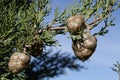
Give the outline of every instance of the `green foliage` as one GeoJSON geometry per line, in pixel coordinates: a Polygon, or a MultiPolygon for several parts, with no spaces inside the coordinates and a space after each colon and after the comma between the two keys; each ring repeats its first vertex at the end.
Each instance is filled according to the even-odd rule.
{"type": "Polygon", "coordinates": [[[114,67],[112,67],[112,70],[116,72],[119,76],[119,80],[120,80],[120,64],[117,60],[117,63],[112,65],[114,65],[114,67]]]}
{"type": "MultiPolygon", "coordinates": [[[[38,4],[37,8],[33,3],[26,4],[28,3],[25,2],[21,7],[17,9],[17,12],[16,9],[17,5],[15,4],[18,3],[14,0],[10,3],[9,4],[8,8],[6,7],[5,6],[6,10],[2,12],[5,15],[2,15],[1,26],[0,28],[1,32],[0,36],[1,38],[1,43],[4,43],[2,44],[7,45],[11,43],[11,41],[14,45],[14,47],[16,47],[18,51],[21,51],[24,45],[26,44],[30,45],[35,43],[33,42],[40,42],[42,39],[38,36],[40,36],[38,32],[39,27],[40,28],[44,28],[40,26],[39,26],[42,21],[43,23],[44,19],[44,18],[49,11],[46,9],[45,10],[42,8],[46,8],[45,3],[46,4],[49,2],[46,0],[44,4],[38,4]],[[38,8],[38,10],[35,9],[38,8]],[[27,8],[26,6],[27,5],[27,8]]],[[[49,35],[48,34],[44,34],[44,38],[48,38],[46,39],[44,39],[44,43],[49,43],[49,41],[53,41],[53,40],[51,36],[47,42],[49,35]],[[50,40],[51,38],[52,40],[50,40]]],[[[53,42],[51,45],[54,44],[53,42]]],[[[3,5],[2,8],[4,8],[3,5]]],[[[51,33],[50,36],[52,35],[51,33]]],[[[41,3],[40,1],[39,3],[41,3]]]]}
{"type": "MultiPolygon", "coordinates": [[[[41,25],[39,24],[44,22],[44,18],[50,11],[50,6],[46,5],[47,4],[50,2],[47,0],[42,1],[42,5],[41,2],[40,0],[39,0],[38,4],[31,3],[26,0],[21,1],[19,0],[5,0],[7,1],[1,0],[0,3],[0,37],[0,74],[1,79],[6,78],[4,77],[9,77],[10,73],[8,75],[8,70],[7,66],[10,55],[13,53],[14,49],[18,49],[15,51],[19,51],[22,52],[25,45],[32,45],[36,43],[44,43],[44,45],[49,45],[51,46],[55,44],[56,42],[57,41],[53,39],[54,35],[54,34],[49,31],[45,31],[45,33],[41,35],[38,32],[39,28],[44,29],[44,28],[40,26],[41,25]]],[[[18,76],[19,78],[19,75],[18,76]]]]}
{"type": "MultiPolygon", "coordinates": [[[[86,23],[86,25],[89,25],[89,27],[91,30],[96,27],[101,23],[105,23],[104,24],[98,32],[94,33],[94,35],[103,35],[107,33],[108,32],[107,28],[110,26],[114,26],[113,22],[115,18],[111,18],[112,14],[111,13],[115,11],[120,7],[120,3],[116,0],[81,0],[74,2],[74,4],[68,7],[61,11],[60,10],[57,6],[54,12],[54,16],[53,19],[50,23],[46,23],[45,20],[51,12],[51,1],[49,0],[0,0],[0,80],[7,80],[11,79],[12,80],[25,80],[26,78],[25,72],[23,71],[22,73],[15,75],[11,74],[8,69],[7,66],[9,59],[10,55],[15,51],[22,52],[25,45],[43,44],[43,47],[48,46],[58,46],[57,40],[54,39],[55,36],[60,33],[63,34],[65,34],[64,33],[60,31],[58,32],[50,29],[54,25],[58,25],[66,26],[66,21],[70,15],[71,16],[77,14],[81,14],[84,16],[86,23]]],[[[60,58],[58,61],[56,60],[56,64],[58,62],[62,65],[57,67],[65,66],[61,69],[63,70],[63,68],[67,67],[71,69],[77,69],[82,68],[77,64],[73,65],[69,65],[76,60],[73,58],[75,57],[68,57],[68,55],[64,57],[65,56],[58,55],[56,54],[55,60],[56,58],[57,60],[59,56],[60,58]],[[60,61],[66,58],[68,62],[70,59],[70,62],[69,63],[65,62],[64,64],[59,62],[60,61]]],[[[71,36],[75,38],[79,38],[81,37],[71,36]]],[[[48,57],[49,60],[53,59],[54,58],[48,57]]],[[[55,76],[55,73],[54,75],[51,76],[55,76]]],[[[50,63],[53,61],[49,62],[50,63]]],[[[60,74],[59,72],[58,75],[60,74]]],[[[47,74],[46,77],[48,76],[47,74]]]]}
{"type": "Polygon", "coordinates": [[[104,24],[98,32],[94,33],[94,35],[103,35],[107,33],[108,31],[108,29],[107,28],[111,26],[114,26],[113,20],[114,22],[114,16],[112,19],[112,13],[118,9],[119,8],[120,8],[119,4],[120,6],[120,4],[119,0],[78,0],[80,1],[75,1],[72,5],[64,9],[63,12],[60,13],[60,11],[57,7],[55,10],[55,14],[54,14],[55,16],[53,20],[54,21],[55,21],[54,23],[65,25],[66,25],[66,20],[67,20],[69,16],[77,14],[80,14],[84,16],[86,23],[89,27],[91,29],[96,28],[94,27],[100,26],[98,25],[102,23],[103,24],[104,24]]]}

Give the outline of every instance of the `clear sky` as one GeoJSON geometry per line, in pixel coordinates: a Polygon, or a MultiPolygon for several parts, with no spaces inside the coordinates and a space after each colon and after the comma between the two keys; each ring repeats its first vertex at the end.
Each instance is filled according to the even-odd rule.
{"type": "MultiPolygon", "coordinates": [[[[120,35],[119,37],[120,33],[120,25],[119,27],[120,21],[120,10],[118,10],[112,14],[116,18],[114,22],[117,25],[113,27],[110,27],[109,29],[109,33],[104,36],[98,36],[97,38],[98,42],[96,51],[94,53],[90,58],[88,61],[84,62],[79,62],[87,68],[87,70],[82,69],[82,70],[77,72],[77,71],[66,70],[66,74],[65,75],[61,75],[58,77],[52,78],[49,80],[118,80],[118,74],[115,72],[111,70],[113,69],[109,68],[114,66],[112,65],[116,63],[116,61],[120,61],[120,35]]],[[[63,53],[65,51],[72,52],[71,45],[71,40],[66,37],[66,36],[59,35],[55,38],[59,38],[59,40],[62,45],[61,49],[62,49],[63,53]]],[[[66,7],[68,5],[72,3],[73,3],[74,0],[54,0],[53,4],[54,8],[56,5],[60,7],[62,9],[66,7]]]]}

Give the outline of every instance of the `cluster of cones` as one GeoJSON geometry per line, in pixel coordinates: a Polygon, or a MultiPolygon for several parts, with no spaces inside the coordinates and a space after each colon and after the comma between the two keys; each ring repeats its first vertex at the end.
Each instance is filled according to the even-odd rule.
{"type": "MultiPolygon", "coordinates": [[[[72,48],[75,54],[80,60],[84,61],[88,59],[94,52],[96,48],[97,44],[97,40],[96,37],[90,34],[90,30],[88,29],[86,30],[87,27],[86,26],[84,19],[81,15],[73,15],[75,16],[70,16],[72,17],[68,18],[67,22],[67,26],[69,31],[71,35],[77,36],[81,36],[80,37],[79,39],[74,39],[72,38],[73,43],[72,44],[72,48]]],[[[34,56],[38,56],[41,52],[42,54],[43,48],[43,47],[41,43],[35,43],[31,45],[26,45],[25,48],[24,48],[22,53],[20,52],[15,52],[11,55],[10,60],[8,64],[8,67],[10,71],[14,74],[16,74],[24,70],[28,65],[30,61],[30,54],[29,56],[28,53],[32,53],[31,55],[34,56]]]]}
{"type": "Polygon", "coordinates": [[[95,50],[97,45],[97,41],[96,37],[90,34],[90,30],[89,29],[86,25],[83,17],[81,16],[83,15],[78,14],[73,16],[72,16],[68,18],[67,22],[67,26],[69,31],[72,36],[77,36],[75,37],[79,36],[80,38],[73,39],[71,36],[72,40],[72,48],[74,52],[74,53],[80,60],[85,61],[93,54],[95,50]]]}

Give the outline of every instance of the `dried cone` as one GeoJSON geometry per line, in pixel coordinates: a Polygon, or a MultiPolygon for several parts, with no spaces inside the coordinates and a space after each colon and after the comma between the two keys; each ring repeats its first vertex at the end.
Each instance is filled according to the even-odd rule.
{"type": "Polygon", "coordinates": [[[36,56],[40,55],[43,51],[43,45],[40,43],[36,43],[31,46],[31,50],[32,56],[38,57],[36,56]]]}
{"type": "Polygon", "coordinates": [[[91,35],[88,31],[87,33],[84,33],[83,36],[85,40],[84,41],[84,47],[93,51],[94,52],[96,48],[97,44],[97,40],[95,36],[91,35]]]}
{"type": "Polygon", "coordinates": [[[81,31],[84,30],[86,27],[84,19],[82,16],[82,15],[77,14],[77,15],[72,16],[68,18],[67,22],[67,26],[70,33],[73,34],[78,34],[80,30],[81,31]]]}
{"type": "Polygon", "coordinates": [[[73,44],[72,46],[74,53],[80,60],[85,61],[91,56],[93,52],[91,50],[84,48],[82,48],[76,49],[76,46],[73,44]]]}
{"type": "Polygon", "coordinates": [[[88,59],[92,54],[92,51],[83,47],[85,46],[79,43],[74,43],[72,44],[72,48],[74,52],[74,53],[80,60],[84,61],[88,59]]]}
{"type": "Polygon", "coordinates": [[[30,56],[27,56],[29,55],[22,53],[16,52],[12,54],[10,58],[10,60],[8,64],[8,67],[10,71],[14,74],[16,74],[24,70],[27,66],[30,60],[30,56]]]}
{"type": "Polygon", "coordinates": [[[73,42],[72,47],[73,50],[75,54],[80,60],[85,61],[93,54],[96,48],[97,44],[97,38],[96,40],[95,36],[93,36],[89,33],[85,33],[83,36],[82,40],[76,41],[78,42],[73,42]]]}

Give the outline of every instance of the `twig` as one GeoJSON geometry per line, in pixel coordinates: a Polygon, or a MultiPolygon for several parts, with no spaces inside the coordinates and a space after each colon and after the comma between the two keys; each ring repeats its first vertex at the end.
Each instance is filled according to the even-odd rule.
{"type": "Polygon", "coordinates": [[[97,22],[103,18],[96,18],[98,19],[94,19],[91,23],[87,24],[86,25],[89,30],[91,30],[95,27],[97,27],[92,25],[93,24],[97,22]]]}
{"type": "Polygon", "coordinates": [[[87,25],[91,25],[100,20],[102,19],[100,18],[98,18],[94,20],[90,23],[87,25]]]}
{"type": "MultiPolygon", "coordinates": [[[[90,30],[94,28],[96,26],[90,26],[100,20],[102,19],[100,18],[98,18],[94,20],[90,23],[85,25],[88,27],[89,27],[90,30]]],[[[67,29],[67,27],[63,25],[61,26],[62,25],[55,27],[51,27],[50,30],[62,30],[67,29]]]]}
{"type": "MultiPolygon", "coordinates": [[[[51,27],[47,29],[48,30],[52,30],[50,31],[55,30],[63,30],[67,29],[67,27],[63,25],[64,26],[59,25],[61,26],[51,27]]],[[[46,29],[42,29],[38,30],[38,33],[41,33],[45,31],[46,29]]]]}
{"type": "Polygon", "coordinates": [[[50,30],[63,30],[68,28],[65,26],[58,26],[56,27],[51,27],[50,30]]]}
{"type": "MultiPolygon", "coordinates": [[[[50,30],[63,30],[67,29],[67,26],[61,25],[59,26],[47,28],[50,30]]],[[[98,18],[96,19],[91,22],[92,23],[86,24],[87,28],[89,27],[90,30],[94,28],[94,26],[91,26],[91,25],[100,20],[102,19],[100,18],[98,18]]],[[[44,30],[41,29],[37,32],[40,33],[44,31],[44,30]]]]}

